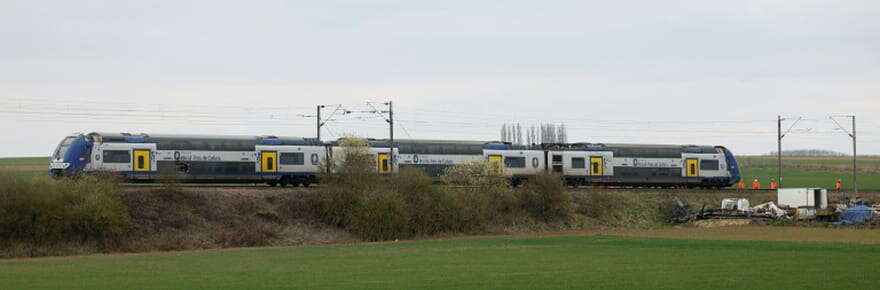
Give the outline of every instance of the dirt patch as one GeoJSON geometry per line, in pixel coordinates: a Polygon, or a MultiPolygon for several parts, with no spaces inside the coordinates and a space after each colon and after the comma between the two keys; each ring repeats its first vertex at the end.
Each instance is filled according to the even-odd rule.
{"type": "Polygon", "coordinates": [[[718,219],[714,220],[700,220],[693,223],[693,226],[700,228],[712,228],[719,227],[738,226],[742,226],[751,224],[753,222],[749,219],[718,219]]]}
{"type": "Polygon", "coordinates": [[[0,165],[0,172],[21,171],[39,171],[48,170],[48,166],[32,165],[0,165]]]}

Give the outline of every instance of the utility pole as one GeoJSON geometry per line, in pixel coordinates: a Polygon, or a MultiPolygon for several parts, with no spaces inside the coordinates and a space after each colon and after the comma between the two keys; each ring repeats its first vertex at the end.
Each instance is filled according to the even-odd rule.
{"type": "Polygon", "coordinates": [[[856,115],[839,115],[837,116],[831,116],[829,117],[837,126],[851,137],[853,142],[853,181],[854,193],[858,195],[857,176],[857,146],[856,123],[856,115]],[[844,128],[834,119],[836,117],[847,117],[852,119],[851,133],[844,128]]]}
{"type": "Polygon", "coordinates": [[[328,105],[316,105],[316,115],[306,115],[300,114],[299,117],[309,118],[314,117],[316,118],[316,137],[318,141],[321,141],[321,128],[328,122],[334,120],[331,118],[340,112],[344,115],[345,114],[349,114],[352,112],[345,109],[340,105],[330,105],[328,106],[335,107],[335,109],[332,113],[326,120],[322,120],[321,113],[322,109],[327,107],[328,105]]]}
{"type": "Polygon", "coordinates": [[[390,100],[385,104],[388,106],[389,120],[388,118],[390,141],[389,145],[390,155],[390,171],[393,175],[394,169],[395,159],[395,155],[393,151],[394,145],[394,127],[393,108],[393,104],[390,100]]]}
{"type": "Polygon", "coordinates": [[[852,131],[853,147],[853,181],[854,191],[856,195],[858,194],[857,177],[857,155],[856,146],[857,142],[856,131],[856,118],[853,114],[852,119],[852,127],[853,133],[852,131]]]}
{"type": "Polygon", "coordinates": [[[321,120],[321,109],[325,107],[324,105],[317,105],[317,112],[316,116],[317,120],[316,124],[317,138],[318,141],[321,141],[321,129],[322,125],[321,120]]]}
{"type": "Polygon", "coordinates": [[[781,141],[794,127],[802,118],[800,117],[796,120],[788,130],[784,134],[781,130],[782,126],[782,121],[786,120],[786,118],[782,118],[781,115],[778,115],[778,134],[777,138],[778,148],[777,152],[778,166],[778,188],[782,188],[783,183],[782,178],[783,180],[782,171],[782,152],[781,141]]]}
{"type": "Polygon", "coordinates": [[[781,115],[778,115],[778,129],[777,142],[778,148],[777,152],[778,170],[778,180],[779,188],[782,188],[783,183],[782,176],[782,151],[781,147],[782,133],[781,128],[782,120],[781,115]]]}
{"type": "Polygon", "coordinates": [[[367,102],[367,105],[371,107],[373,110],[361,111],[354,111],[360,113],[371,113],[376,114],[386,121],[389,125],[389,141],[388,143],[390,159],[389,169],[390,173],[394,172],[395,155],[393,151],[394,147],[394,127],[393,106],[393,102],[389,100],[390,101],[381,104],[388,106],[388,110],[380,110],[375,107],[372,102],[367,102]],[[388,113],[388,118],[385,118],[384,113],[388,113]]]}

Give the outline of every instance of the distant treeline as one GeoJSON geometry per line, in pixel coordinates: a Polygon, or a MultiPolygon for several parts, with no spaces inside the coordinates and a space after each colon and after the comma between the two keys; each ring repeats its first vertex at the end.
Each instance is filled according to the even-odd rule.
{"type": "MultiPolygon", "coordinates": [[[[839,157],[852,156],[851,154],[834,151],[830,150],[812,149],[803,149],[799,150],[782,150],[782,156],[805,157],[839,157]]],[[[768,156],[777,156],[777,151],[773,151],[765,155],[768,156]]],[[[864,155],[860,154],[859,156],[871,156],[869,155],[864,155]]]]}

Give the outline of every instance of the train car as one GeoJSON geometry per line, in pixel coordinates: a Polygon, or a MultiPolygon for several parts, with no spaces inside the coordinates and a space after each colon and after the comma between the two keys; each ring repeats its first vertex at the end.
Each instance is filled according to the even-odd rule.
{"type": "Polygon", "coordinates": [[[740,180],[739,168],[735,158],[729,150],[721,146],[667,145],[620,144],[600,144],[580,143],[576,144],[556,144],[547,149],[551,160],[550,168],[563,176],[569,185],[598,185],[648,187],[692,187],[715,188],[731,186],[740,180]]]}
{"type": "Polygon", "coordinates": [[[76,175],[82,173],[107,172],[124,176],[129,182],[153,182],[163,180],[176,180],[184,182],[255,183],[266,183],[270,185],[307,185],[317,182],[320,161],[328,156],[323,143],[316,140],[296,137],[184,135],[111,133],[91,133],[87,134],[75,134],[65,137],[56,149],[50,162],[50,173],[54,176],[76,175]]]}
{"type": "Polygon", "coordinates": [[[503,143],[489,143],[484,146],[483,155],[484,159],[491,163],[499,164],[495,168],[503,168],[501,173],[509,178],[513,186],[517,186],[521,184],[530,177],[545,171],[547,167],[545,150],[537,146],[528,146],[514,145],[503,143]]]}
{"type": "MultiPolygon", "coordinates": [[[[432,178],[437,178],[443,175],[447,168],[476,161],[483,161],[483,146],[488,142],[482,141],[444,140],[434,140],[405,139],[401,140],[395,140],[394,144],[400,150],[395,159],[396,165],[400,168],[415,168],[420,170],[432,178]]],[[[382,140],[383,145],[387,144],[387,140],[382,140]]]]}

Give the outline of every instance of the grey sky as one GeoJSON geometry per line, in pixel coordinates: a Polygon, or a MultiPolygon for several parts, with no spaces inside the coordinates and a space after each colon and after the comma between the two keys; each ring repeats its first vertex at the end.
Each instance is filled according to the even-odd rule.
{"type": "MultiPolygon", "coordinates": [[[[880,52],[880,1],[860,1],[480,1],[212,1],[0,1],[0,130],[8,141],[0,143],[0,156],[47,155],[63,136],[72,132],[108,131],[174,133],[314,135],[313,121],[296,115],[313,113],[315,104],[344,104],[351,108],[364,108],[364,101],[394,100],[399,123],[398,138],[497,139],[500,123],[520,121],[525,126],[542,121],[566,123],[570,140],[592,142],[724,144],[737,153],[764,153],[775,150],[775,115],[807,117],[785,141],[786,149],[821,148],[851,152],[850,140],[826,117],[830,114],[857,114],[860,153],[880,154],[880,52]]],[[[383,121],[362,115],[341,117],[328,124],[325,140],[348,133],[381,138],[388,136],[383,121]]]]}

